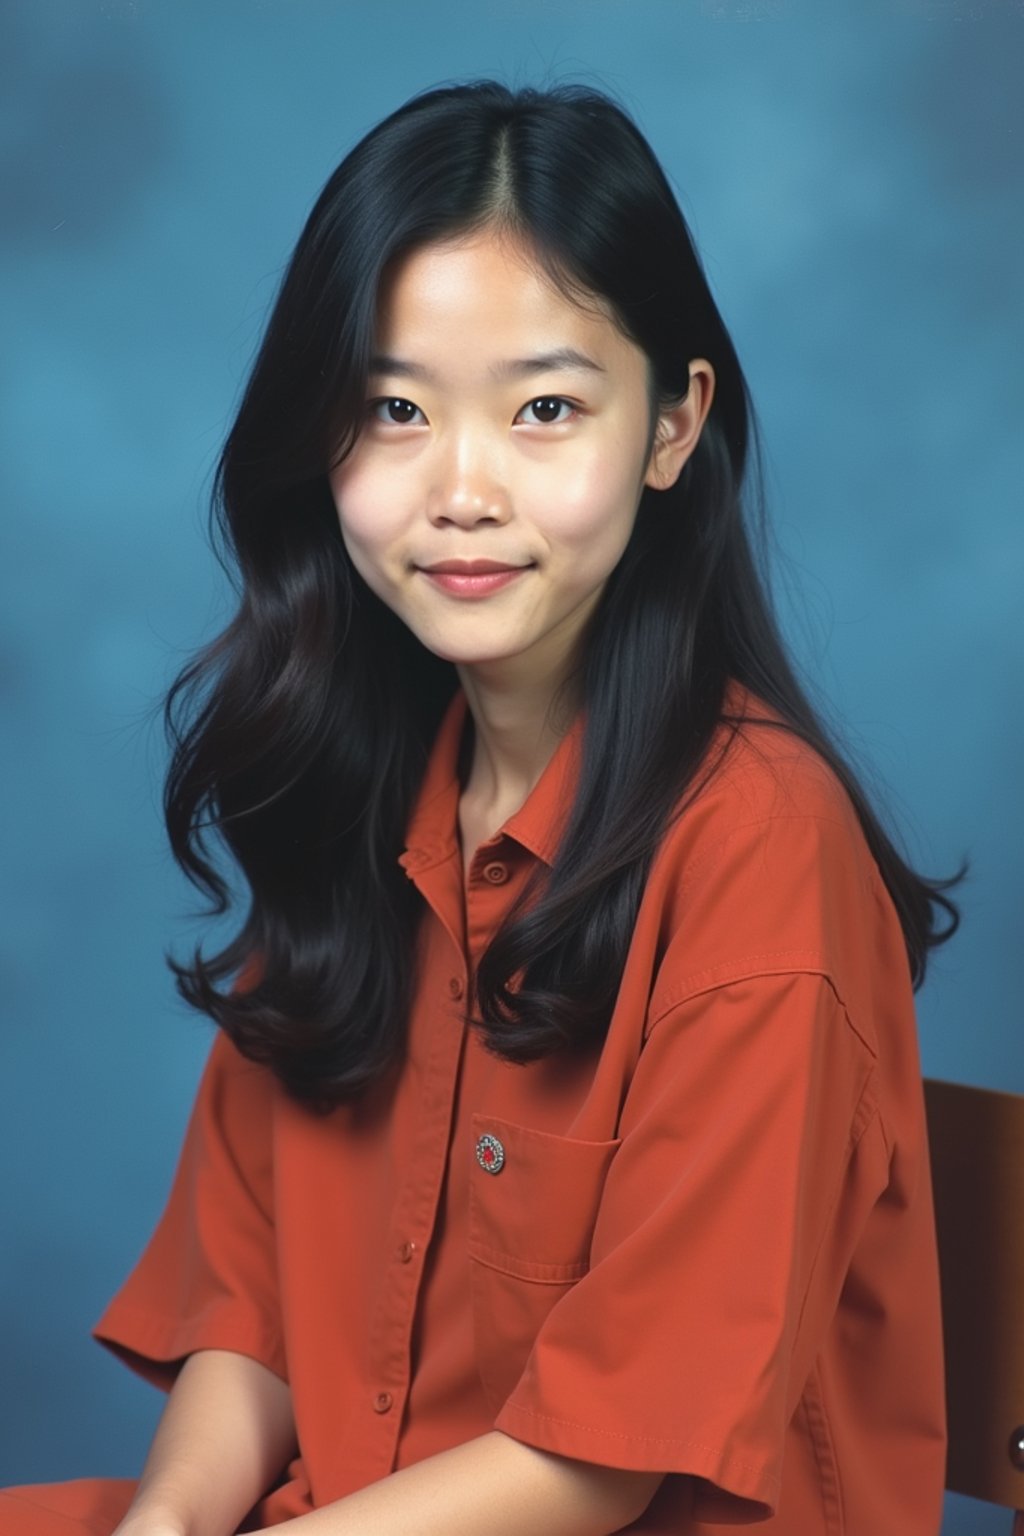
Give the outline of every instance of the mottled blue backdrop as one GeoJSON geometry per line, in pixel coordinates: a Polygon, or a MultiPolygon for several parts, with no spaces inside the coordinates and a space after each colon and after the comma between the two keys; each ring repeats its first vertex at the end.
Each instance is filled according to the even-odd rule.
{"type": "MultiPolygon", "coordinates": [[[[785,622],[806,673],[825,692],[925,870],[942,873],[970,855],[963,934],[936,961],[919,1005],[926,1072],[1024,1092],[1020,1026],[1022,727],[1019,655],[1022,578],[1022,5],[981,0],[539,0],[365,4],[304,0],[8,0],[0,13],[0,699],[4,790],[0,807],[0,1071],[0,1483],[138,1471],[162,1399],[90,1343],[87,1330],[137,1255],[163,1201],[210,1030],[176,1003],[161,953],[189,940],[188,893],[165,853],[158,810],[163,748],[153,709],[189,650],[224,619],[228,593],[204,541],[204,504],[215,456],[286,257],[321,182],[355,138],[412,92],[447,79],[493,72],[515,83],[577,78],[613,89],[636,115],[672,175],[753,386],[765,429],[785,622]]],[[[1003,1530],[993,1512],[950,1499],[946,1532],[1003,1530]]]]}

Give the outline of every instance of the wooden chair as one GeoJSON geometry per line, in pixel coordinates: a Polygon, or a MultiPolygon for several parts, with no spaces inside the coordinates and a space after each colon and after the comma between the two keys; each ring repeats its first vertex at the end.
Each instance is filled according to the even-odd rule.
{"type": "Polygon", "coordinates": [[[949,1439],[946,1488],[1014,1510],[1013,1536],[1024,1536],[1024,1097],[926,1078],[925,1091],[940,1258],[946,1364],[949,1439]]]}

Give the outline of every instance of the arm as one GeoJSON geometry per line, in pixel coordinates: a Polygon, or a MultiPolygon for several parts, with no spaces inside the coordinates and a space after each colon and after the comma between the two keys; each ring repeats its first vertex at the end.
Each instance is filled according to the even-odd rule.
{"type": "Polygon", "coordinates": [[[297,1449],[289,1385],[252,1358],[226,1350],[203,1349],[190,1356],[181,1368],[154,1437],[134,1501],[114,1536],[228,1536],[278,1476],[297,1449]]]}
{"type": "Polygon", "coordinates": [[[662,1479],[662,1474],[619,1470],[549,1453],[493,1431],[405,1468],[341,1500],[273,1528],[293,1536],[539,1536],[608,1536],[631,1523],[644,1511],[662,1479]]]}

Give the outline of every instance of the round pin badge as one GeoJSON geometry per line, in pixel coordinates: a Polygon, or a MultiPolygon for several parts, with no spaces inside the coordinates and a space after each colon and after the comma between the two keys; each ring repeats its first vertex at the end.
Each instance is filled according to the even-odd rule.
{"type": "Polygon", "coordinates": [[[505,1159],[504,1147],[498,1138],[488,1133],[480,1136],[476,1146],[476,1157],[481,1167],[490,1174],[498,1174],[504,1165],[505,1159]]]}

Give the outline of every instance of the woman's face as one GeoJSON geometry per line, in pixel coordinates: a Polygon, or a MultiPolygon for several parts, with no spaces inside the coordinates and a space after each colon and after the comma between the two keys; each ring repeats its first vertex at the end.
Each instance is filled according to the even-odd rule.
{"type": "MultiPolygon", "coordinates": [[[[559,680],[573,658],[577,639],[630,537],[644,484],[662,488],[676,478],[687,453],[670,442],[647,452],[651,425],[646,357],[605,315],[580,310],[558,293],[525,250],[489,232],[419,249],[398,262],[382,289],[366,417],[353,450],[329,476],[346,549],[363,579],[433,653],[492,680],[527,684],[559,680]],[[514,570],[502,580],[471,582],[428,574],[440,562],[492,562],[514,570]]],[[[694,414],[693,387],[686,406],[661,418],[662,436],[677,438],[694,414]]]]}

